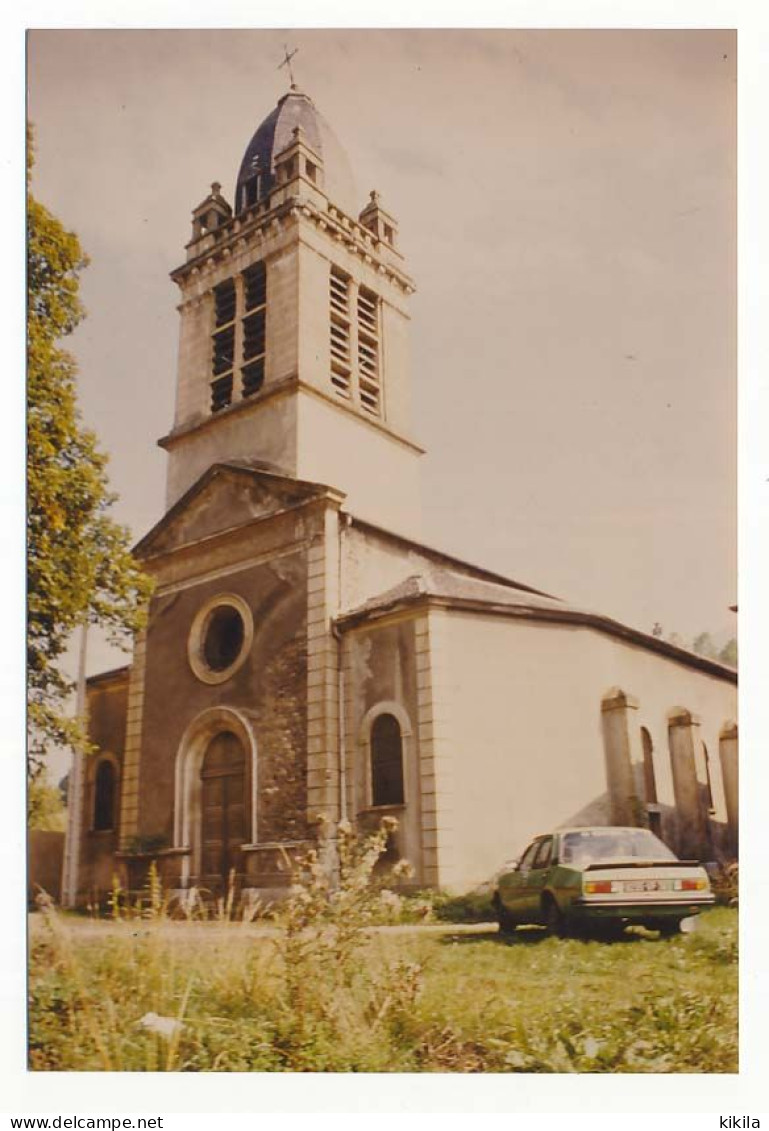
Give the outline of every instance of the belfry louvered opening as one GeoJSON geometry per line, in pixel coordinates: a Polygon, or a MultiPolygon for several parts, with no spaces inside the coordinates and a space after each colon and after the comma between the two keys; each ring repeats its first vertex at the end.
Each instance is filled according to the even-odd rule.
{"type": "Polygon", "coordinates": [[[332,385],[338,394],[346,398],[351,398],[351,381],[352,373],[350,347],[350,278],[333,266],[330,273],[329,303],[330,307],[330,376],[332,385]]]}
{"type": "Polygon", "coordinates": [[[363,409],[373,415],[381,415],[381,403],[379,353],[379,299],[374,293],[361,287],[358,293],[358,373],[360,402],[363,409]]]}
{"type": "Polygon", "coordinates": [[[352,279],[337,267],[331,266],[329,281],[330,339],[330,377],[332,386],[337,394],[353,401],[363,411],[373,416],[382,416],[381,354],[380,345],[380,315],[381,301],[378,295],[364,286],[356,286],[352,279]]]}
{"type": "Polygon", "coordinates": [[[234,357],[235,353],[235,332],[236,294],[234,281],[230,279],[223,282],[214,288],[214,332],[212,336],[212,360],[211,411],[216,412],[228,406],[232,399],[234,357]]]}
{"type": "Polygon", "coordinates": [[[214,290],[215,314],[215,324],[217,328],[225,325],[234,321],[236,308],[236,297],[234,280],[230,279],[218,285],[214,290]]]}
{"type": "Polygon", "coordinates": [[[243,274],[244,315],[243,324],[243,364],[241,372],[243,397],[247,397],[257,392],[264,382],[266,345],[267,281],[265,264],[261,261],[248,268],[243,274]]]}
{"type": "Polygon", "coordinates": [[[210,391],[210,408],[214,414],[229,406],[238,393],[245,398],[255,394],[262,387],[265,376],[267,293],[267,274],[264,262],[260,261],[247,268],[240,277],[223,281],[213,289],[214,325],[212,336],[212,367],[210,391]],[[236,386],[236,375],[239,371],[240,384],[236,386]]]}

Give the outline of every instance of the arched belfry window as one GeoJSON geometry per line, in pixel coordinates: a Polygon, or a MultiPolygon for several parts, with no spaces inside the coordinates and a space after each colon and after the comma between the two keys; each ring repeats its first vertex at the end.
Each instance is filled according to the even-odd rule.
{"type": "Polygon", "coordinates": [[[114,829],[115,825],[116,793],[116,772],[115,767],[109,759],[103,759],[98,763],[95,776],[94,789],[94,800],[93,827],[94,831],[109,831],[114,829]]]}
{"type": "Polygon", "coordinates": [[[399,805],[404,803],[403,741],[400,724],[394,714],[384,713],[377,716],[372,724],[370,740],[371,762],[371,789],[373,806],[399,805]]]}

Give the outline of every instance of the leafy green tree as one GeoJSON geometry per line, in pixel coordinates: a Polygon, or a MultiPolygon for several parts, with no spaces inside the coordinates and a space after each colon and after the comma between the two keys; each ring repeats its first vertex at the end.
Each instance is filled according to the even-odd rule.
{"type": "MultiPolygon", "coordinates": [[[[78,295],[80,272],[88,263],[75,234],[67,231],[53,215],[31,195],[28,184],[28,426],[28,665],[29,725],[28,767],[33,778],[40,772],[46,751],[52,746],[83,744],[79,726],[66,712],[71,685],[60,664],[73,631],[86,621],[106,629],[110,639],[125,643],[127,635],[141,626],[150,585],[131,555],[129,530],[115,523],[109,512],[115,497],[108,488],[106,455],[99,450],[94,434],[83,426],[77,405],[75,360],[59,343],[74,330],[85,314],[78,295]]],[[[34,162],[29,138],[28,179],[34,162]]]]}
{"type": "Polygon", "coordinates": [[[718,658],[718,651],[709,632],[702,632],[693,640],[692,649],[697,654],[713,659],[718,658]]]}
{"type": "MultiPolygon", "coordinates": [[[[690,650],[697,654],[720,662],[736,669],[738,665],[738,647],[736,638],[731,638],[720,650],[715,643],[710,633],[706,631],[699,634],[693,639],[690,650]]],[[[670,643],[680,647],[687,647],[683,638],[676,632],[666,634],[660,622],[655,622],[651,632],[652,636],[665,639],[670,643]]]]}
{"type": "Polygon", "coordinates": [[[66,826],[66,812],[61,789],[49,784],[43,772],[29,782],[28,791],[28,821],[29,827],[49,831],[64,831],[66,826]]]}

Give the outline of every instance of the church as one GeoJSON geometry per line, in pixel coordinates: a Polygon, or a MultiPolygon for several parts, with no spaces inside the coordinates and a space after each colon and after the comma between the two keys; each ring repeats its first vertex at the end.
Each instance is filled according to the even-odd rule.
{"type": "Polygon", "coordinates": [[[221,892],[234,875],[239,891],[268,898],[287,888],[291,860],[345,819],[364,833],[389,815],[398,821],[387,854],[410,861],[413,887],[464,891],[487,879],[534,834],[564,825],[627,824],[650,827],[680,854],[706,860],[736,855],[738,825],[736,671],[426,544],[420,536],[420,446],[412,417],[408,333],[412,280],[400,249],[398,223],[375,191],[366,202],[356,199],[348,156],[310,98],[293,84],[256,130],[245,150],[231,203],[218,183],[195,209],[184,263],[171,273],[179,292],[180,333],[174,421],[160,443],[168,456],[166,514],[134,549],[155,584],[146,628],[136,640],[131,665],[88,679],[88,726],[96,754],[75,757],[62,900],[72,907],[104,898],[115,882],[139,890],[155,860],[167,890],[221,892]]]}

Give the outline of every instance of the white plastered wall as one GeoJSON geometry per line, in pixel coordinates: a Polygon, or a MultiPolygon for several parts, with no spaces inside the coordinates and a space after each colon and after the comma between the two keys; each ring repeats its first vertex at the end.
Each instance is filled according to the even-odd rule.
{"type": "Polygon", "coordinates": [[[726,820],[718,753],[718,732],[725,720],[736,717],[735,685],[592,629],[514,620],[506,617],[435,610],[430,613],[430,621],[441,629],[432,634],[435,708],[443,723],[435,741],[451,768],[451,803],[446,806],[447,840],[454,846],[450,858],[439,864],[440,886],[463,890],[490,878],[503,861],[520,852],[532,835],[568,822],[607,791],[601,727],[601,697],[614,685],[640,700],[631,725],[646,726],[652,735],[659,801],[673,804],[667,740],[667,711],[681,705],[702,718],[698,738],[708,744],[717,820],[726,820]]]}
{"type": "Polygon", "coordinates": [[[298,397],[297,475],[301,478],[328,484],[346,492],[345,508],[362,518],[379,523],[405,536],[418,537],[420,524],[419,453],[372,424],[368,424],[342,407],[309,393],[301,392],[298,397]]]}
{"type": "Polygon", "coordinates": [[[212,423],[189,434],[176,443],[169,458],[166,505],[168,509],[217,461],[232,459],[260,459],[273,465],[288,475],[296,474],[297,456],[297,408],[295,396],[285,395],[251,405],[241,411],[216,417],[212,423]]]}

